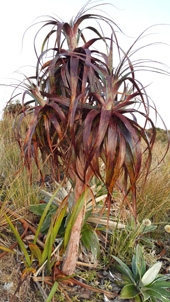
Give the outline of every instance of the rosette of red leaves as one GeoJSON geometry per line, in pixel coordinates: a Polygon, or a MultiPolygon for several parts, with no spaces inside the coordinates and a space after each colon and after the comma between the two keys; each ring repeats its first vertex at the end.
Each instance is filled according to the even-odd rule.
{"type": "MultiPolygon", "coordinates": [[[[125,54],[119,46],[115,31],[116,25],[110,18],[99,15],[87,13],[85,5],[75,18],[70,24],[62,22],[56,19],[47,20],[41,29],[51,26],[52,28],[48,33],[43,41],[41,54],[37,59],[36,76],[27,78],[28,84],[23,95],[23,105],[26,94],[28,94],[35,106],[28,108],[21,114],[16,132],[16,136],[21,147],[25,162],[31,173],[31,163],[33,157],[43,179],[46,173],[41,169],[44,163],[49,159],[54,177],[60,179],[61,170],[74,181],[77,174],[82,182],[88,185],[91,178],[94,174],[103,181],[106,186],[108,193],[104,207],[108,206],[108,218],[112,199],[112,193],[115,186],[121,190],[132,214],[136,219],[136,183],[140,175],[143,152],[140,141],[145,141],[145,158],[146,176],[148,173],[151,161],[151,153],[155,139],[156,131],[155,127],[149,116],[149,99],[142,84],[135,78],[135,68],[140,68],[140,62],[143,66],[144,61],[130,62],[132,47],[125,54]],[[87,25],[85,29],[94,33],[95,37],[87,41],[80,26],[84,22],[92,19],[104,22],[109,25],[112,33],[109,37],[105,37],[95,28],[87,25]],[[23,142],[19,131],[22,120],[26,114],[32,114],[32,121],[23,142]],[[138,114],[146,119],[145,127],[148,121],[152,129],[152,136],[148,139],[144,127],[141,127],[136,118],[138,114]],[[93,45],[100,41],[106,48],[106,53],[94,49],[93,45]],[[114,53],[113,48],[117,50],[119,61],[117,67],[113,65],[114,53]],[[50,48],[50,38],[54,37],[54,46],[50,48]],[[83,162],[82,167],[77,168],[78,159],[83,162]],[[126,198],[131,191],[131,202],[126,198]],[[104,167],[104,173],[100,171],[102,163],[104,167]],[[140,112],[139,104],[144,108],[140,112]],[[49,60],[45,59],[50,56],[49,60]]],[[[153,68],[160,73],[160,69],[153,68]]]]}

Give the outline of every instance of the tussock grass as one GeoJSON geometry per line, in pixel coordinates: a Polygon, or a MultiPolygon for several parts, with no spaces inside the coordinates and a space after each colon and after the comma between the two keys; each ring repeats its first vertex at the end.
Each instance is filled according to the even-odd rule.
{"type": "Polygon", "coordinates": [[[153,218],[155,223],[164,223],[169,220],[168,216],[170,212],[170,150],[167,154],[163,161],[158,165],[162,157],[165,152],[167,146],[167,142],[162,142],[159,139],[154,146],[153,154],[153,158],[152,162],[151,171],[148,177],[143,192],[142,187],[144,181],[143,177],[138,184],[139,191],[138,198],[138,216],[140,220],[147,218],[153,218]]]}
{"type": "MultiPolygon", "coordinates": [[[[1,188],[0,193],[0,197],[1,201],[6,202],[11,201],[16,208],[24,207],[27,208],[30,204],[35,203],[38,201],[37,193],[39,189],[38,185],[35,184],[38,183],[38,174],[35,167],[34,176],[35,180],[33,185],[30,184],[28,171],[25,168],[21,170],[21,169],[23,164],[21,158],[21,154],[20,149],[15,139],[13,131],[13,126],[14,118],[9,115],[3,118],[0,122],[0,159],[1,157],[0,164],[0,184],[1,188]],[[19,172],[17,171],[22,170],[19,172]]],[[[26,126],[26,122],[23,126],[23,131],[26,126]]]]}

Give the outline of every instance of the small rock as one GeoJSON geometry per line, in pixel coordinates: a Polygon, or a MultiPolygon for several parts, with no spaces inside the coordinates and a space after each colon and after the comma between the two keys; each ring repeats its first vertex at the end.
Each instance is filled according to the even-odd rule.
{"type": "Polygon", "coordinates": [[[91,291],[90,291],[87,289],[82,289],[79,294],[79,298],[88,299],[90,299],[91,291]]]}

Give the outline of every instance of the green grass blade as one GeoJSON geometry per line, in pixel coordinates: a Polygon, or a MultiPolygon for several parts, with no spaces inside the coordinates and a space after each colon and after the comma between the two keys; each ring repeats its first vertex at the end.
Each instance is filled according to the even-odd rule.
{"type": "Polygon", "coordinates": [[[74,208],[69,221],[68,222],[67,227],[65,232],[64,243],[64,247],[66,247],[68,243],[71,231],[74,224],[84,204],[85,200],[85,193],[84,191],[78,200],[74,208]]]}
{"type": "Polygon", "coordinates": [[[51,249],[50,250],[50,245],[52,233],[52,221],[46,238],[45,243],[44,249],[42,255],[42,263],[47,259],[48,255],[49,254],[51,249]]]}
{"type": "Polygon", "coordinates": [[[53,242],[54,242],[60,227],[66,212],[68,205],[67,203],[64,208],[62,210],[58,217],[56,222],[53,228],[53,242]]]}
{"type": "Polygon", "coordinates": [[[48,248],[47,263],[47,271],[50,272],[50,263],[52,250],[53,244],[54,243],[53,240],[53,219],[51,219],[50,234],[50,236],[48,242],[48,248]]]}
{"type": "Polygon", "coordinates": [[[45,245],[42,256],[42,262],[44,262],[47,258],[47,270],[50,271],[50,266],[51,254],[54,242],[59,229],[61,225],[63,219],[65,215],[65,214],[68,204],[66,204],[64,208],[61,211],[61,212],[57,218],[55,225],[53,227],[54,221],[52,216],[51,220],[51,224],[46,238],[45,245]]]}
{"type": "Polygon", "coordinates": [[[53,286],[47,299],[45,302],[50,302],[54,295],[58,287],[59,284],[56,280],[53,286]]]}
{"type": "Polygon", "coordinates": [[[64,180],[58,187],[54,194],[53,195],[50,199],[48,203],[47,204],[46,208],[45,208],[40,220],[37,230],[37,231],[35,235],[34,242],[32,243],[36,244],[37,239],[41,229],[43,223],[47,213],[49,209],[51,204],[59,191],[62,186],[64,182],[64,180]]]}
{"type": "Polygon", "coordinates": [[[14,251],[10,249],[0,245],[0,250],[3,250],[7,252],[14,253],[15,255],[15,251],[14,251]]]}
{"type": "Polygon", "coordinates": [[[11,221],[6,214],[4,214],[6,219],[12,230],[14,234],[21,249],[25,256],[27,262],[30,267],[31,265],[31,261],[27,251],[23,242],[18,232],[15,228],[11,221]]]}

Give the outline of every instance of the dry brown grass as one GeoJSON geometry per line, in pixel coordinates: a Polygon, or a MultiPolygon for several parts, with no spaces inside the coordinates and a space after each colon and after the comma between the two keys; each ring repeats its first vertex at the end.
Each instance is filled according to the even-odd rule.
{"type": "Polygon", "coordinates": [[[170,150],[167,154],[163,161],[159,166],[158,164],[162,157],[165,152],[167,145],[167,143],[162,143],[159,139],[154,146],[153,155],[153,159],[151,169],[155,169],[149,174],[147,181],[145,185],[144,191],[142,190],[143,180],[142,178],[138,185],[139,190],[138,201],[138,215],[141,220],[145,218],[153,218],[155,223],[164,223],[170,221],[168,216],[170,212],[170,150]]]}
{"type": "MultiPolygon", "coordinates": [[[[13,125],[14,119],[11,115],[3,119],[0,123],[0,173],[0,199],[7,202],[10,200],[16,207],[24,207],[22,206],[28,207],[32,203],[37,203],[37,194],[38,186],[34,185],[31,186],[29,182],[29,176],[27,170],[23,169],[21,173],[16,173],[21,169],[22,165],[20,149],[15,139],[13,129],[13,125]]],[[[39,181],[38,180],[37,172],[35,168],[35,175],[35,180],[39,181]]],[[[27,120],[23,126],[23,132],[25,127],[27,127],[27,120]]]]}

